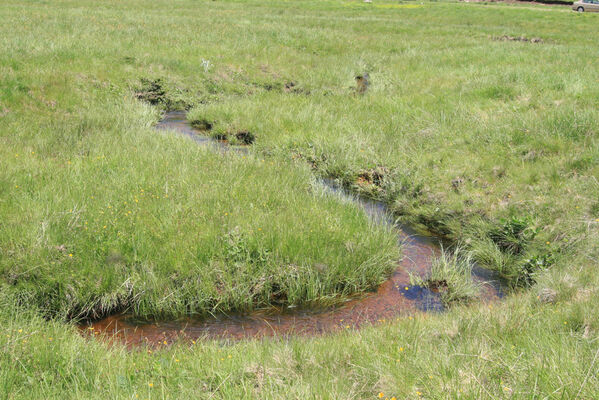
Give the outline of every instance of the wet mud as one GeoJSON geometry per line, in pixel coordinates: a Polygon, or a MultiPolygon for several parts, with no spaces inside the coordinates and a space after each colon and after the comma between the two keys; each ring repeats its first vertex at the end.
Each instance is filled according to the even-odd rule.
{"type": "Polygon", "coordinates": [[[506,35],[499,37],[495,37],[494,40],[499,41],[517,41],[521,42],[540,43],[544,43],[543,39],[537,37],[531,38],[529,38],[521,36],[517,37],[506,35]]]}
{"type": "MultiPolygon", "coordinates": [[[[409,273],[426,277],[430,270],[432,261],[440,252],[440,239],[414,230],[407,226],[396,224],[390,212],[383,203],[355,196],[328,180],[321,180],[323,187],[333,195],[338,196],[340,200],[358,203],[375,223],[390,224],[397,231],[398,242],[402,247],[402,259],[389,279],[380,285],[376,291],[350,300],[339,306],[327,309],[311,310],[292,308],[271,308],[244,315],[230,314],[201,319],[189,318],[173,321],[139,322],[127,314],[114,315],[79,327],[86,334],[123,342],[129,345],[143,345],[154,346],[167,345],[179,340],[194,341],[205,339],[238,339],[296,335],[316,335],[348,329],[357,329],[365,325],[387,321],[419,312],[440,312],[444,310],[439,291],[409,284],[409,273]]],[[[211,146],[220,151],[240,150],[245,152],[248,148],[240,147],[235,148],[202,135],[201,131],[192,128],[185,118],[185,113],[170,113],[158,124],[158,129],[175,131],[188,136],[200,144],[211,146]]],[[[473,270],[473,277],[481,286],[481,301],[492,301],[502,296],[500,281],[489,271],[476,267],[473,270]]]]}

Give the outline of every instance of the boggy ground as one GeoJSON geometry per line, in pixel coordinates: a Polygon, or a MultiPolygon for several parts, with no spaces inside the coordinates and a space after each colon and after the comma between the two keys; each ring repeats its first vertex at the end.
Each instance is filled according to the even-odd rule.
{"type": "Polygon", "coordinates": [[[599,87],[594,32],[599,15],[578,15],[556,7],[442,3],[280,2],[110,1],[101,3],[77,0],[52,2],[4,2],[0,10],[0,138],[0,282],[0,384],[4,398],[221,398],[244,397],[269,398],[411,398],[594,397],[599,390],[597,371],[597,233],[599,228],[597,131],[599,87]],[[275,301],[336,302],[348,293],[376,286],[390,271],[398,256],[391,232],[370,225],[358,209],[310,191],[314,174],[335,177],[348,186],[389,203],[401,218],[427,227],[461,244],[479,262],[500,272],[515,288],[533,286],[515,293],[500,304],[462,306],[442,315],[421,315],[319,338],[255,341],[226,345],[215,342],[171,345],[151,352],[133,351],[80,337],[75,328],[47,318],[99,314],[133,304],[138,315],[164,316],[231,308],[249,308],[275,301]],[[252,157],[227,157],[198,149],[183,139],[152,131],[162,108],[189,108],[192,119],[209,121],[212,133],[234,137],[242,131],[253,134],[252,157]],[[370,84],[365,94],[356,96],[354,77],[369,72],[370,84]],[[539,43],[493,40],[505,36],[543,39],[539,43]],[[322,263],[332,269],[322,276],[322,263]],[[282,274],[281,264],[294,272],[282,274]]]}

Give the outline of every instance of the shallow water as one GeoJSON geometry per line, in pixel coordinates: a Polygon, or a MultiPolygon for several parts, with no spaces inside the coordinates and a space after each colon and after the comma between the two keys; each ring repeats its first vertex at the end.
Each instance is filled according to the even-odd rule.
{"type": "Polygon", "coordinates": [[[206,135],[206,132],[201,131],[192,127],[186,117],[186,113],[183,111],[174,111],[166,114],[162,120],[157,124],[156,128],[159,130],[175,131],[191,138],[200,145],[209,146],[218,151],[225,152],[232,151],[248,154],[248,148],[244,146],[233,146],[225,141],[212,138],[206,135]]]}
{"type": "MultiPolygon", "coordinates": [[[[356,329],[363,325],[380,322],[419,311],[436,312],[443,311],[440,295],[426,288],[409,284],[409,271],[425,277],[430,269],[432,260],[440,251],[440,240],[436,237],[416,232],[408,226],[396,224],[391,213],[383,203],[355,196],[328,180],[320,180],[323,187],[342,201],[350,201],[359,204],[373,221],[392,225],[402,245],[402,259],[389,279],[379,286],[376,291],[348,301],[340,306],[323,310],[312,310],[288,308],[273,308],[244,315],[230,314],[209,318],[188,318],[174,321],[145,323],[136,321],[127,314],[114,315],[92,323],[80,326],[81,330],[91,335],[99,335],[109,339],[122,341],[130,345],[148,344],[152,346],[171,343],[176,340],[196,340],[204,338],[225,338],[236,339],[273,336],[302,335],[314,335],[346,329],[356,329]]],[[[220,151],[236,150],[246,152],[247,148],[239,146],[234,147],[207,137],[203,133],[191,127],[182,111],[168,114],[156,127],[161,130],[175,131],[190,137],[199,144],[213,146],[220,151]]],[[[502,296],[500,284],[490,271],[475,267],[472,272],[475,280],[481,283],[481,298],[485,301],[493,300],[502,296]]]]}

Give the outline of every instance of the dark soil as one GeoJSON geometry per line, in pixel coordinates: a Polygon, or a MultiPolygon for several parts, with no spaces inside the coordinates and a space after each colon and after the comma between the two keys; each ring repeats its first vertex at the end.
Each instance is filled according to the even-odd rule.
{"type": "Polygon", "coordinates": [[[255,135],[248,131],[240,131],[235,134],[236,139],[240,142],[245,145],[250,145],[254,143],[255,139],[255,135]]]}
{"type": "Polygon", "coordinates": [[[299,86],[296,82],[292,81],[289,81],[285,83],[283,87],[283,91],[286,93],[292,94],[296,94],[301,95],[299,94],[309,95],[310,91],[306,89],[299,86]]]}
{"type": "Polygon", "coordinates": [[[448,289],[448,284],[446,280],[427,280],[426,283],[426,287],[432,291],[432,292],[436,293],[444,291],[448,289]]]}
{"type": "Polygon", "coordinates": [[[356,182],[359,186],[372,185],[379,187],[381,187],[383,183],[385,177],[389,172],[387,168],[383,167],[377,167],[371,169],[365,170],[359,173],[356,182]]]}
{"type": "Polygon", "coordinates": [[[370,85],[370,78],[368,73],[364,73],[366,74],[356,76],[355,78],[356,82],[356,92],[359,94],[364,94],[368,89],[370,85]]]}
{"type": "Polygon", "coordinates": [[[190,122],[193,128],[195,128],[202,131],[209,131],[213,129],[214,123],[205,119],[197,119],[199,120],[194,120],[190,122]]]}
{"type": "Polygon", "coordinates": [[[191,105],[187,101],[182,98],[180,89],[173,88],[169,88],[166,82],[160,78],[155,79],[141,78],[140,81],[140,86],[135,93],[135,97],[140,100],[167,110],[167,111],[189,109],[191,105]]]}
{"type": "Polygon", "coordinates": [[[138,99],[153,105],[165,104],[167,102],[166,93],[164,89],[164,84],[161,79],[149,80],[151,79],[141,78],[141,87],[137,93],[135,94],[138,99]]]}
{"type": "Polygon", "coordinates": [[[517,37],[506,35],[499,37],[495,37],[494,40],[501,41],[517,41],[522,42],[539,43],[539,44],[544,42],[543,39],[539,38],[529,38],[521,36],[517,37]]]}

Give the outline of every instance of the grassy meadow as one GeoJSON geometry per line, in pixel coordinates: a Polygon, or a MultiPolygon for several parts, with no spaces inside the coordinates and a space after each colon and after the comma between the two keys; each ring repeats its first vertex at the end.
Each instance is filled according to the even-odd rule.
{"type": "Polygon", "coordinates": [[[596,31],[599,15],[572,13],[568,7],[495,3],[314,1],[78,0],[38,1],[3,0],[0,10],[0,226],[0,399],[71,398],[141,399],[236,398],[360,399],[523,398],[594,399],[599,391],[599,274],[599,73],[596,31]],[[170,343],[160,349],[132,349],[82,337],[72,322],[125,310],[143,318],[172,318],[283,305],[333,304],[379,285],[395,267],[402,254],[392,230],[372,223],[360,208],[324,192],[316,182],[319,177],[334,178],[352,191],[386,202],[401,220],[431,231],[458,245],[463,258],[448,253],[437,262],[435,279],[455,282],[451,310],[442,314],[421,314],[316,338],[301,337],[227,342],[170,343]],[[187,109],[190,121],[210,135],[238,143],[251,137],[248,154],[222,154],[196,145],[186,137],[153,129],[165,109],[187,109]],[[464,259],[474,260],[504,277],[509,295],[499,303],[459,302],[471,289],[464,259]],[[368,72],[369,90],[356,94],[354,77],[368,72]]]}

